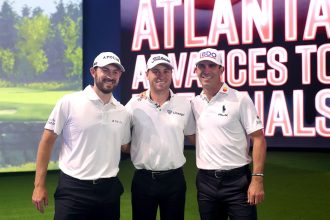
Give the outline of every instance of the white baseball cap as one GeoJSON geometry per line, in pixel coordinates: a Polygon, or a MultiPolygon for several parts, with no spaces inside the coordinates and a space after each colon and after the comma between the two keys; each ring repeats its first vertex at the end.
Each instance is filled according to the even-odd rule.
{"type": "Polygon", "coordinates": [[[111,52],[102,52],[96,57],[93,63],[93,67],[103,67],[109,64],[113,64],[117,66],[124,72],[125,70],[123,66],[121,64],[120,60],[118,56],[111,52]]]}
{"type": "Polygon", "coordinates": [[[222,58],[220,52],[218,50],[211,48],[208,48],[201,50],[198,52],[198,56],[196,60],[196,65],[200,62],[206,60],[210,61],[217,64],[218,65],[223,66],[222,58]]]}
{"type": "Polygon", "coordinates": [[[151,69],[157,65],[160,64],[168,65],[169,66],[173,69],[173,65],[171,64],[170,60],[166,55],[162,54],[154,54],[152,55],[151,55],[147,62],[147,70],[151,69]]]}

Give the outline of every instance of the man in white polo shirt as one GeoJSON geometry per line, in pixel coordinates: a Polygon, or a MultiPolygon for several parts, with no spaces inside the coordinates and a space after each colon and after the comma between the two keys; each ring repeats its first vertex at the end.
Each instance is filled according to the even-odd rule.
{"type": "Polygon", "coordinates": [[[46,184],[47,167],[55,141],[58,135],[62,135],[62,143],[59,158],[60,177],[58,186],[55,193],[55,214],[54,219],[59,220],[66,219],[105,219],[118,220],[120,216],[120,197],[123,192],[123,187],[117,176],[121,151],[121,147],[126,148],[130,140],[130,117],[124,107],[113,97],[112,92],[117,85],[124,69],[116,55],[110,52],[103,52],[96,57],[90,71],[94,79],[94,86],[88,86],[82,91],[67,95],[58,101],[49,118],[40,142],[37,155],[36,166],[35,186],[32,197],[32,202],[39,211],[43,213],[48,203],[46,184]]]}
{"type": "Polygon", "coordinates": [[[263,126],[252,101],[249,96],[229,87],[226,83],[222,82],[221,79],[224,69],[222,59],[220,53],[214,49],[209,48],[199,51],[196,63],[195,71],[203,87],[201,94],[195,97],[192,102],[192,106],[196,122],[196,162],[199,169],[196,181],[198,193],[198,201],[201,220],[226,220],[229,218],[233,220],[248,220],[257,219],[256,209],[256,205],[262,202],[264,198],[263,175],[266,152],[266,143],[263,132],[263,126]],[[249,154],[250,138],[252,141],[253,145],[252,160],[249,154]],[[253,170],[252,175],[249,167],[250,161],[253,161],[253,170]]]}
{"type": "Polygon", "coordinates": [[[186,161],[185,157],[183,153],[184,147],[184,136],[188,137],[189,141],[193,141],[195,132],[195,123],[192,112],[190,102],[183,97],[175,95],[170,89],[173,67],[168,57],[162,54],[153,55],[148,59],[146,75],[151,88],[146,91],[146,98],[139,97],[134,97],[127,103],[126,107],[131,115],[132,137],[131,148],[130,152],[132,161],[136,169],[132,182],[132,200],[133,220],[156,220],[158,206],[160,210],[160,216],[162,220],[184,220],[184,215],[186,184],[182,169],[186,161]]]}

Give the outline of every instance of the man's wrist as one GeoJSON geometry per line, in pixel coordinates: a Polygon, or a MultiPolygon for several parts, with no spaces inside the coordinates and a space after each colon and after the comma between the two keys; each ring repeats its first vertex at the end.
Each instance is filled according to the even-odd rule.
{"type": "Polygon", "coordinates": [[[264,177],[264,174],[262,173],[254,173],[250,174],[253,176],[257,176],[264,177]]]}

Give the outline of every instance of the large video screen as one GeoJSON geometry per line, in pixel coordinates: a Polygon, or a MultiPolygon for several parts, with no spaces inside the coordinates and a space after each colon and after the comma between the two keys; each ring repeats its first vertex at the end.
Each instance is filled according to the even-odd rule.
{"type": "MultiPolygon", "coordinates": [[[[58,1],[32,0],[0,0],[0,172],[30,171],[35,169],[36,154],[39,141],[45,124],[57,100],[65,94],[80,90],[82,86],[82,0],[64,0],[58,1]]],[[[49,169],[58,169],[57,163],[60,138],[53,152],[49,169]]]]}
{"type": "Polygon", "coordinates": [[[143,0],[137,1],[121,0],[121,57],[127,72],[122,79],[123,89],[121,97],[124,104],[134,95],[148,88],[148,83],[145,76],[146,62],[151,54],[163,53],[168,55],[174,65],[172,89],[176,93],[191,98],[201,92],[201,86],[194,71],[194,65],[198,50],[208,47],[217,48],[224,56],[225,70],[223,80],[230,86],[242,92],[248,92],[254,102],[264,126],[264,130],[269,147],[308,148],[330,148],[330,4],[330,0],[176,0],[143,0]]]}

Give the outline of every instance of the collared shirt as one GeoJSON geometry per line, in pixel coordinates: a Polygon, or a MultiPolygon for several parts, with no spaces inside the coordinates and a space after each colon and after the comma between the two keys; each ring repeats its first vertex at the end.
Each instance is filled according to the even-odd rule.
{"type": "Polygon", "coordinates": [[[197,167],[201,169],[220,169],[227,170],[243,166],[251,162],[251,158],[249,155],[249,140],[248,135],[263,128],[262,124],[255,107],[251,99],[248,95],[228,87],[228,85],[224,83],[218,93],[209,101],[203,92],[192,100],[192,107],[196,121],[196,159],[197,167]]]}
{"type": "Polygon", "coordinates": [[[92,87],[88,86],[82,91],[66,95],[58,101],[51,114],[45,126],[45,129],[52,130],[58,135],[62,134],[62,143],[59,158],[59,167],[66,174],[78,179],[91,180],[100,178],[115,177],[119,170],[119,165],[121,150],[121,145],[129,143],[130,139],[130,116],[123,106],[112,96],[110,103],[104,104],[94,91],[92,87]]]}
{"type": "Polygon", "coordinates": [[[146,94],[148,99],[144,99],[137,97],[133,97],[125,106],[131,115],[132,136],[131,149],[131,158],[135,168],[159,171],[180,168],[186,161],[183,153],[184,145],[184,135],[190,135],[195,134],[195,120],[194,120],[189,100],[181,96],[174,95],[172,91],[170,91],[170,99],[161,106],[154,102],[150,98],[150,91],[148,90],[146,94]]]}

